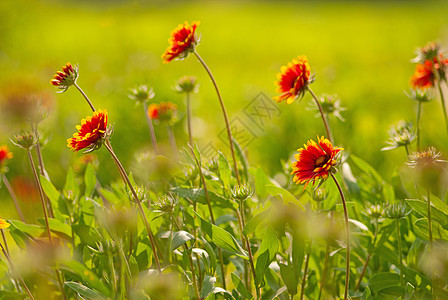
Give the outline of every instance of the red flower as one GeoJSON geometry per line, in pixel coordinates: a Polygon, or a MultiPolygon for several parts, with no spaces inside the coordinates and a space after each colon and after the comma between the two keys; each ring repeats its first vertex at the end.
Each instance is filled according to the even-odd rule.
{"type": "Polygon", "coordinates": [[[148,108],[148,116],[153,120],[154,120],[161,122],[171,122],[175,120],[177,113],[177,105],[173,103],[169,102],[161,102],[160,104],[154,103],[150,104],[148,108]]]}
{"type": "Polygon", "coordinates": [[[7,160],[11,159],[13,157],[13,153],[11,153],[6,145],[2,145],[4,146],[0,146],[0,167],[4,165],[5,164],[7,160]]]}
{"type": "Polygon", "coordinates": [[[76,125],[77,133],[73,134],[73,138],[67,139],[67,146],[73,151],[78,151],[85,148],[88,148],[86,152],[89,152],[99,148],[102,145],[103,139],[107,134],[107,122],[108,118],[106,110],[99,110],[94,112],[92,117],[87,117],[86,119],[82,119],[81,125],[76,125]]]}
{"type": "Polygon", "coordinates": [[[277,73],[277,80],[276,85],[278,85],[276,92],[281,94],[274,98],[277,102],[281,102],[285,101],[289,104],[293,103],[296,99],[300,99],[304,94],[308,85],[312,82],[310,67],[306,56],[300,56],[290,62],[285,66],[281,66],[281,73],[277,73]]]}
{"type": "Polygon", "coordinates": [[[294,174],[293,181],[298,184],[305,184],[305,188],[311,180],[313,183],[318,179],[326,180],[333,166],[337,165],[336,156],[343,148],[335,148],[328,139],[323,137],[319,138],[317,143],[312,140],[309,140],[306,145],[305,143],[304,148],[297,149],[299,153],[295,155],[296,160],[292,165],[293,170],[291,174],[294,174]]]}
{"type": "Polygon", "coordinates": [[[78,77],[78,70],[77,66],[73,67],[69,61],[65,66],[62,67],[63,72],[59,71],[54,75],[54,79],[50,80],[50,83],[55,86],[56,86],[63,91],[62,92],[66,91],[71,85],[75,84],[76,81],[78,77]]]}
{"type": "Polygon", "coordinates": [[[411,83],[412,88],[426,89],[431,87],[434,86],[434,79],[433,64],[430,60],[426,60],[423,64],[417,64],[415,72],[410,81],[411,83]]]}
{"type": "Polygon", "coordinates": [[[199,42],[199,37],[195,33],[196,29],[200,22],[192,22],[191,27],[187,21],[183,24],[180,24],[176,29],[171,32],[171,37],[169,41],[170,46],[166,49],[162,56],[163,63],[167,63],[174,59],[182,60],[188,56],[189,52],[194,51],[195,47],[199,42]]]}

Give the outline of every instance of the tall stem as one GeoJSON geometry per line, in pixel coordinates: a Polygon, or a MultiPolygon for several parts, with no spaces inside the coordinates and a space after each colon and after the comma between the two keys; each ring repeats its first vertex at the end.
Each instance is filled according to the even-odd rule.
{"type": "Polygon", "coordinates": [[[327,241],[326,249],[324,265],[324,268],[322,274],[321,282],[319,292],[318,300],[320,300],[322,295],[323,290],[325,285],[326,273],[327,273],[329,256],[330,252],[330,247],[328,242],[327,241]]]}
{"type": "MultiPolygon", "coordinates": [[[[428,187],[427,194],[427,204],[428,224],[428,230],[430,246],[430,255],[434,254],[433,253],[433,244],[432,227],[431,208],[430,195],[430,191],[428,187]]],[[[432,283],[432,299],[436,299],[436,292],[435,294],[436,285],[434,267],[434,263],[432,259],[430,260],[430,264],[432,283]]]]}
{"type": "Polygon", "coordinates": [[[151,119],[148,114],[148,109],[146,100],[145,102],[144,100],[143,105],[144,111],[148,126],[150,134],[151,142],[153,146],[154,152],[159,155],[159,151],[157,141],[155,134],[154,127],[151,119]]]}
{"type": "Polygon", "coordinates": [[[300,299],[303,300],[305,291],[306,281],[308,270],[309,261],[311,254],[312,245],[312,241],[310,239],[309,246],[309,250],[305,261],[304,272],[301,285],[301,290],[300,299]]]}
{"type": "Polygon", "coordinates": [[[234,148],[234,144],[231,131],[225,106],[223,101],[218,87],[213,75],[205,62],[201,57],[195,50],[194,54],[205,69],[209,76],[213,84],[217,94],[220,104],[225,122],[226,126],[227,133],[229,141],[230,149],[233,161],[235,174],[238,184],[241,184],[239,174],[234,148]]]}
{"type": "Polygon", "coordinates": [[[192,147],[193,145],[193,139],[192,126],[191,121],[192,123],[192,116],[191,103],[190,94],[188,91],[186,94],[187,118],[187,124],[189,139],[189,143],[192,147]]]}
{"type": "Polygon", "coordinates": [[[362,280],[364,276],[367,269],[368,264],[374,251],[376,247],[375,245],[378,232],[378,218],[376,218],[375,221],[375,232],[372,245],[372,250],[370,251],[369,252],[361,273],[355,288],[355,291],[358,290],[362,282],[362,280]]]}
{"type": "Polygon", "coordinates": [[[346,300],[348,296],[349,281],[350,273],[350,232],[348,215],[345,197],[341,187],[333,174],[330,171],[330,174],[334,181],[339,191],[341,198],[343,206],[345,218],[346,232],[347,237],[346,252],[346,272],[345,285],[344,296],[344,300],[346,300]]]}
{"type": "MultiPolygon", "coordinates": [[[[209,211],[212,224],[215,225],[215,221],[213,212],[210,201],[206,182],[202,170],[201,165],[193,149],[193,146],[190,146],[190,150],[195,160],[199,173],[202,183],[204,189],[204,193],[206,198],[207,204],[209,211]]],[[[222,277],[222,281],[224,290],[226,290],[226,286],[225,271],[223,258],[222,251],[220,247],[218,247],[218,252],[221,270],[222,277]]]]}
{"type": "Polygon", "coordinates": [[[416,124],[417,126],[417,151],[421,151],[420,150],[421,142],[420,144],[421,138],[420,123],[421,117],[422,101],[418,101],[417,116],[416,124]]]}
{"type": "Polygon", "coordinates": [[[25,219],[21,208],[14,191],[7,178],[3,173],[2,175],[2,179],[12,199],[19,217],[22,222],[25,222],[25,219]]]}
{"type": "Polygon", "coordinates": [[[319,100],[315,94],[311,89],[309,86],[307,88],[310,93],[315,101],[321,115],[322,120],[324,124],[326,132],[326,134],[329,140],[333,143],[333,138],[331,134],[330,128],[326,118],[319,100]]]}
{"type": "Polygon", "coordinates": [[[93,112],[95,111],[95,109],[92,103],[84,92],[78,85],[77,83],[74,83],[74,85],[83,96],[89,105],[93,112]]]}
{"type": "Polygon", "coordinates": [[[178,156],[178,152],[176,140],[172,129],[170,125],[167,125],[167,130],[169,138],[170,143],[174,157],[175,161],[177,161],[179,160],[178,156]]]}
{"type": "Polygon", "coordinates": [[[53,244],[48,220],[48,216],[46,207],[45,202],[45,196],[36,170],[30,149],[28,149],[28,156],[30,164],[32,168],[33,173],[39,193],[43,210],[44,214],[45,221],[46,227],[47,232],[50,244],[53,244]]]}
{"type": "Polygon", "coordinates": [[[439,90],[440,98],[442,106],[443,113],[447,130],[447,134],[448,132],[448,118],[445,101],[444,96],[444,95],[441,84],[441,79],[437,80],[438,90],[439,90]]]}
{"type": "Polygon", "coordinates": [[[402,258],[402,245],[400,227],[399,222],[399,218],[396,218],[397,239],[398,245],[398,254],[400,273],[400,283],[403,288],[404,286],[404,276],[402,258]]]}
{"type": "Polygon", "coordinates": [[[159,273],[162,273],[161,268],[158,256],[155,239],[152,232],[140,200],[133,187],[127,174],[118,158],[115,154],[112,148],[108,139],[106,139],[104,144],[106,148],[109,152],[115,162],[117,167],[122,175],[125,184],[127,184],[130,189],[134,199],[138,206],[150,240],[150,242],[154,256],[155,262],[159,273]]]}

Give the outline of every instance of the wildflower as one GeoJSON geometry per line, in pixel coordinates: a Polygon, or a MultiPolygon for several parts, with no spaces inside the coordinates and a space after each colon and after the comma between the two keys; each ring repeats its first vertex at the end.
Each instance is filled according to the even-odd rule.
{"type": "Polygon", "coordinates": [[[417,64],[415,72],[410,81],[412,88],[417,89],[417,88],[422,89],[427,89],[434,86],[434,82],[435,78],[433,70],[433,66],[432,61],[428,60],[421,64],[417,64]]]}
{"type": "Polygon", "coordinates": [[[382,148],[382,151],[395,149],[401,146],[407,146],[414,142],[416,138],[416,134],[411,122],[406,122],[402,120],[392,127],[389,131],[389,140],[385,143],[389,144],[389,146],[382,148]]]}
{"type": "Polygon", "coordinates": [[[169,102],[162,102],[158,104],[154,103],[150,104],[148,108],[148,113],[149,117],[153,120],[157,120],[159,122],[163,122],[170,123],[174,122],[177,116],[177,105],[173,103],[169,102]]]}
{"type": "Polygon", "coordinates": [[[9,227],[11,225],[4,220],[5,219],[0,218],[0,229],[5,229],[9,227]]]}
{"type": "Polygon", "coordinates": [[[66,91],[70,86],[76,84],[76,81],[79,75],[77,66],[72,66],[70,62],[69,62],[64,66],[62,67],[62,71],[58,71],[54,76],[54,77],[55,78],[50,81],[52,85],[57,86],[61,91],[61,93],[66,91]]]}
{"type": "Polygon", "coordinates": [[[384,213],[387,218],[392,219],[398,219],[406,217],[411,211],[404,202],[396,202],[398,203],[391,204],[386,207],[384,213]]]}
{"type": "Polygon", "coordinates": [[[232,196],[234,199],[243,200],[247,199],[248,198],[253,195],[253,192],[249,185],[241,184],[243,185],[236,185],[232,190],[232,196]]]}
{"type": "Polygon", "coordinates": [[[429,91],[427,90],[423,90],[416,88],[418,89],[411,89],[409,93],[406,93],[406,95],[411,99],[420,102],[429,102],[435,99],[434,95],[429,91]]]}
{"type": "Polygon", "coordinates": [[[15,135],[11,141],[14,144],[19,147],[26,149],[30,149],[34,147],[38,141],[38,139],[36,135],[33,131],[25,131],[18,135],[15,135]]]}
{"type": "Polygon", "coordinates": [[[443,182],[446,177],[447,173],[446,166],[447,161],[441,159],[441,152],[437,152],[434,147],[429,147],[427,151],[414,152],[409,156],[409,160],[406,164],[415,169],[416,171],[417,180],[425,187],[432,191],[437,192],[441,187],[446,186],[446,182],[443,182]]]}
{"type": "Polygon", "coordinates": [[[0,145],[0,171],[4,165],[5,165],[7,161],[13,157],[13,153],[9,151],[8,147],[6,145],[2,145],[1,147],[0,145]]]}
{"type": "Polygon", "coordinates": [[[182,76],[176,83],[174,87],[175,90],[180,93],[196,93],[198,92],[198,88],[199,86],[197,82],[197,78],[193,76],[182,76]]]}
{"type": "Polygon", "coordinates": [[[341,148],[334,147],[329,140],[323,137],[318,138],[318,142],[317,143],[310,139],[304,147],[297,150],[299,153],[295,155],[297,161],[292,164],[293,170],[291,174],[294,174],[293,181],[298,184],[302,184],[305,183],[305,188],[311,180],[313,183],[318,179],[327,180],[329,173],[333,171],[333,167],[337,164],[336,155],[343,149],[341,148]]]}
{"type": "Polygon", "coordinates": [[[171,32],[171,37],[169,41],[170,46],[166,49],[162,56],[163,63],[168,63],[174,59],[179,60],[185,59],[189,53],[194,51],[200,39],[195,32],[199,22],[192,22],[191,27],[187,21],[183,24],[180,24],[176,29],[171,32]]]}
{"type": "Polygon", "coordinates": [[[137,103],[141,103],[149,100],[153,98],[154,98],[155,95],[152,88],[150,88],[146,85],[140,85],[135,88],[131,89],[130,90],[130,94],[129,92],[128,96],[131,100],[135,100],[137,103]]]}
{"type": "Polygon", "coordinates": [[[440,159],[441,155],[441,152],[437,152],[435,148],[431,146],[426,151],[414,152],[409,156],[409,161],[406,163],[411,167],[421,169],[425,169],[433,167],[441,167],[443,163],[444,163],[448,162],[440,159]]]}
{"type": "Polygon", "coordinates": [[[380,218],[384,211],[384,209],[382,205],[376,204],[378,205],[373,205],[370,207],[366,209],[366,215],[370,217],[376,219],[380,218]]]}
{"type": "Polygon", "coordinates": [[[293,103],[296,99],[300,100],[304,95],[306,91],[307,86],[312,83],[314,79],[311,75],[310,67],[306,56],[300,56],[290,62],[285,66],[281,66],[281,72],[277,74],[278,81],[276,82],[277,88],[276,92],[281,94],[274,98],[277,102],[281,102],[285,101],[289,104],[293,103]]]}
{"type": "MultiPolygon", "coordinates": [[[[323,112],[328,115],[332,115],[336,117],[341,121],[343,122],[346,120],[341,116],[341,111],[345,111],[346,109],[347,108],[341,106],[340,100],[338,96],[336,95],[325,95],[321,97],[318,100],[321,105],[323,112]]],[[[320,117],[321,116],[319,110],[319,109],[315,101],[312,101],[309,106],[308,109],[313,111],[317,111],[316,117],[320,117]]]]}
{"type": "Polygon", "coordinates": [[[432,60],[443,55],[441,47],[439,43],[435,42],[429,42],[428,44],[423,47],[418,49],[417,52],[417,56],[411,61],[413,62],[422,64],[427,60],[432,60]]]}
{"type": "Polygon", "coordinates": [[[67,139],[67,145],[70,149],[74,151],[78,151],[82,149],[87,148],[85,153],[90,152],[97,149],[101,147],[103,140],[111,134],[107,128],[107,122],[108,118],[106,110],[100,110],[94,112],[92,117],[88,116],[86,119],[82,119],[81,124],[76,126],[78,133],[73,134],[73,138],[67,139]]]}

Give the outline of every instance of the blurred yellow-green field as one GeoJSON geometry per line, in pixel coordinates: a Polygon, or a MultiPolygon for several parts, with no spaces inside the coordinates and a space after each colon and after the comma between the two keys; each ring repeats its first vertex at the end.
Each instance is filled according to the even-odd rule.
{"type": "MultiPolygon", "coordinates": [[[[153,87],[156,95],[153,101],[172,101],[178,104],[181,116],[185,115],[184,97],[173,90],[174,82],[183,75],[197,75],[201,91],[193,99],[194,135],[200,148],[212,142],[216,150],[229,151],[217,136],[225,127],[215,93],[208,76],[194,57],[162,65],[161,55],[168,45],[169,34],[180,22],[197,20],[201,22],[198,30],[202,38],[197,50],[208,63],[218,82],[231,120],[239,119],[253,134],[253,138],[246,148],[250,163],[264,167],[272,176],[281,169],[281,160],[288,160],[299,146],[308,140],[325,133],[321,121],[306,109],[311,99],[308,95],[300,102],[291,105],[277,104],[279,112],[258,126],[245,115],[244,110],[261,93],[271,99],[276,95],[274,82],[281,67],[298,55],[306,55],[317,78],[312,87],[317,94],[338,94],[346,110],[343,114],[346,121],[331,120],[336,143],[368,161],[387,178],[401,161],[405,161],[404,149],[386,152],[380,151],[387,139],[387,128],[401,119],[415,121],[417,103],[408,99],[404,92],[409,89],[409,79],[416,66],[409,61],[415,56],[415,50],[430,41],[439,41],[443,46],[448,47],[448,1],[315,1],[310,2],[270,1],[0,1],[0,93],[2,105],[33,94],[51,104],[52,110],[48,119],[42,123],[41,129],[48,142],[43,149],[43,157],[55,186],[63,185],[66,170],[81,154],[76,155],[66,147],[66,141],[75,131],[75,126],[91,112],[81,95],[73,88],[59,95],[48,81],[67,61],[79,65],[80,75],[78,82],[97,107],[108,110],[110,123],[114,124],[113,145],[126,166],[133,165],[137,154],[150,149],[150,140],[143,111],[127,97],[129,89],[139,84],[148,84],[153,87]]],[[[439,100],[424,105],[422,117],[422,145],[433,145],[446,153],[448,139],[439,100]]],[[[10,117],[3,107],[0,125],[0,144],[8,144],[15,156],[9,165],[9,176],[31,175],[23,150],[12,145],[8,138],[21,129],[10,117]]],[[[119,176],[103,149],[95,152],[100,162],[98,177],[105,183],[119,176]]],[[[185,147],[187,139],[185,118],[174,127],[179,148],[185,147]]],[[[168,141],[165,128],[155,127],[159,142],[168,141]]]]}

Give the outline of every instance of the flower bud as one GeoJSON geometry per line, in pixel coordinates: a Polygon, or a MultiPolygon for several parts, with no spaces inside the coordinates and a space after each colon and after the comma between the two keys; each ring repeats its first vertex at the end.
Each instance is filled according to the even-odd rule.
{"type": "Polygon", "coordinates": [[[141,103],[149,100],[153,98],[154,98],[155,94],[152,88],[151,88],[146,85],[140,85],[135,88],[131,89],[128,95],[128,96],[131,100],[135,100],[137,103],[141,103]]]}
{"type": "Polygon", "coordinates": [[[59,71],[54,75],[54,79],[50,80],[51,84],[57,87],[61,90],[61,93],[66,91],[69,87],[75,84],[77,79],[79,75],[77,66],[73,67],[69,61],[65,66],[62,67],[63,72],[59,71]]]}
{"type": "Polygon", "coordinates": [[[233,188],[231,193],[233,198],[239,200],[245,200],[254,194],[250,186],[245,184],[240,184],[242,185],[237,185],[233,188]]]}
{"type": "Polygon", "coordinates": [[[15,145],[28,150],[34,147],[38,141],[38,139],[34,132],[30,131],[26,131],[18,135],[15,135],[11,141],[15,145]]]}
{"type": "Polygon", "coordinates": [[[182,93],[197,93],[198,91],[199,85],[197,82],[197,78],[193,76],[182,76],[176,83],[174,88],[177,92],[182,93]]]}

